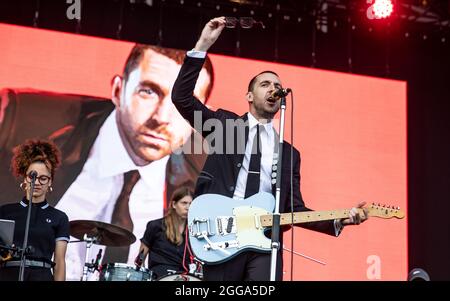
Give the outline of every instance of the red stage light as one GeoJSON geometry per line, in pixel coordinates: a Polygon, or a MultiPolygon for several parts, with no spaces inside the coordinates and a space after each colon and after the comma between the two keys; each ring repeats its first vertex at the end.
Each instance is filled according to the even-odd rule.
{"type": "Polygon", "coordinates": [[[373,5],[373,13],[375,18],[377,19],[386,18],[390,16],[393,11],[393,4],[391,0],[375,0],[375,2],[373,5]]]}

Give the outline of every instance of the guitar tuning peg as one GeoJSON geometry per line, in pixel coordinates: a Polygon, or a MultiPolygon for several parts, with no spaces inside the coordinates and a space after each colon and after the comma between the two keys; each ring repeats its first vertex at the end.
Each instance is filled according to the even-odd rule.
{"type": "Polygon", "coordinates": [[[397,206],[397,210],[400,210],[400,208],[401,207],[397,206]]]}
{"type": "Polygon", "coordinates": [[[392,207],[389,205],[385,206],[389,209],[392,207]]]}

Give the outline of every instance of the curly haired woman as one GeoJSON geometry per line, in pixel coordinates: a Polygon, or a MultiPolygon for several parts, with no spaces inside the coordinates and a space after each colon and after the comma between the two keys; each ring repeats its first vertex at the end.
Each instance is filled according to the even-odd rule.
{"type": "MultiPolygon", "coordinates": [[[[52,192],[52,184],[56,170],[60,163],[60,152],[53,142],[41,140],[27,140],[26,142],[14,148],[14,155],[11,162],[11,169],[20,182],[19,188],[23,190],[24,196],[20,202],[0,206],[0,219],[15,220],[15,226],[13,244],[20,249],[24,241],[26,223],[28,207],[31,199],[32,201],[28,240],[29,251],[26,255],[24,274],[24,281],[51,281],[56,280],[61,281],[65,280],[65,257],[67,245],[69,238],[69,223],[67,215],[63,212],[50,206],[46,201],[47,194],[52,192]],[[33,192],[31,196],[31,185],[34,177],[35,183],[33,192]]],[[[0,265],[0,280],[19,280],[20,255],[15,253],[12,258],[3,261],[0,265]]]]}

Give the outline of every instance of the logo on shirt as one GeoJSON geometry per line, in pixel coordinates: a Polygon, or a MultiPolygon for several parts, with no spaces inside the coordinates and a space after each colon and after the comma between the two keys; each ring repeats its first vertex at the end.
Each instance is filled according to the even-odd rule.
{"type": "Polygon", "coordinates": [[[51,219],[47,218],[46,221],[47,223],[51,223],[53,221],[51,219]]]}

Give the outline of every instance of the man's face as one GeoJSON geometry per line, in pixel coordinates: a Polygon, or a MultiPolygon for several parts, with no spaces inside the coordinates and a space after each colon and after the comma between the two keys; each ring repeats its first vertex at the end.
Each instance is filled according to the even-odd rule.
{"type": "Polygon", "coordinates": [[[274,74],[270,73],[263,73],[257,77],[252,91],[247,93],[247,98],[250,103],[250,112],[256,117],[267,119],[272,119],[278,111],[280,107],[280,99],[272,99],[271,94],[277,89],[282,88],[281,82],[278,76],[274,74]]]}
{"type": "MultiPolygon", "coordinates": [[[[116,104],[118,125],[120,133],[128,152],[136,164],[141,165],[160,159],[185,143],[191,132],[191,128],[189,124],[179,113],[171,101],[171,90],[181,67],[173,60],[150,49],[145,52],[137,68],[131,72],[126,82],[122,82],[115,102],[113,86],[113,100],[116,104]]],[[[211,79],[204,68],[200,74],[194,93],[198,99],[204,102],[207,89],[211,79]]]]}

